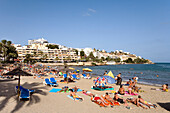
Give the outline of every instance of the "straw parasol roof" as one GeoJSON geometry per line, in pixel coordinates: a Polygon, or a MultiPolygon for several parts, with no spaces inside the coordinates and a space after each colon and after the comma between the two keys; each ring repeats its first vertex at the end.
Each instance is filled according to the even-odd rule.
{"type": "Polygon", "coordinates": [[[28,76],[33,76],[33,75],[24,71],[19,67],[18,67],[13,70],[3,75],[10,75],[8,76],[12,75],[10,76],[14,75],[19,76],[17,75],[28,76]]]}

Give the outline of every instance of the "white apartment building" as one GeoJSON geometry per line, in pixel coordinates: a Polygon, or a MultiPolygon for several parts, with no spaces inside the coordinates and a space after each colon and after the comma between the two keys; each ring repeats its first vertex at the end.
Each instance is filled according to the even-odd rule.
{"type": "MultiPolygon", "coordinates": [[[[71,48],[69,48],[59,45],[59,49],[48,49],[48,47],[45,47],[49,44],[50,44],[52,43],[48,43],[48,41],[42,38],[43,39],[32,40],[28,40],[28,44],[30,45],[22,46],[19,44],[14,44],[14,46],[15,46],[18,53],[18,60],[19,58],[22,62],[24,60],[26,55],[29,54],[33,57],[32,58],[39,60],[41,59],[43,61],[54,62],[58,61],[59,62],[70,61],[74,61],[78,60],[79,56],[75,54],[77,53],[71,48]]],[[[54,45],[53,43],[52,45],[54,45]]]]}

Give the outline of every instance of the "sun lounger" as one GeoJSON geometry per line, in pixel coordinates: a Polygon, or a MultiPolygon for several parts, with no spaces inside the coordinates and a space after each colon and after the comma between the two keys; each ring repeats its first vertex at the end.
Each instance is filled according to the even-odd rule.
{"type": "Polygon", "coordinates": [[[63,74],[63,77],[66,78],[67,78],[67,74],[63,74]]]}
{"type": "Polygon", "coordinates": [[[87,75],[86,74],[82,74],[83,76],[83,78],[90,79],[91,79],[91,77],[87,77],[87,75]]]}
{"type": "Polygon", "coordinates": [[[20,93],[19,100],[24,99],[29,99],[30,97],[30,93],[28,89],[22,89],[20,93]]]}
{"type": "MultiPolygon", "coordinates": [[[[20,90],[24,89],[29,91],[31,93],[35,92],[35,90],[28,89],[24,88],[21,86],[20,85],[20,90]]],[[[18,87],[17,85],[15,88],[16,93],[17,93],[18,87]]]]}
{"type": "Polygon", "coordinates": [[[57,82],[55,85],[55,83],[51,83],[47,77],[44,82],[45,85],[56,86],[58,86],[57,82]]]}
{"type": "Polygon", "coordinates": [[[50,78],[51,83],[53,83],[57,84],[57,80],[56,82],[55,78],[51,77],[53,78],[50,78]]]}
{"type": "Polygon", "coordinates": [[[77,78],[75,74],[72,75],[73,79],[75,79],[79,80],[81,78],[77,78]]]}

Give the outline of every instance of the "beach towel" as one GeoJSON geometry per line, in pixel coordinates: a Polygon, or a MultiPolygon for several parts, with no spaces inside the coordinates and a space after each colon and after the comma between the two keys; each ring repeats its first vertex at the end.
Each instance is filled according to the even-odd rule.
{"type": "Polygon", "coordinates": [[[98,88],[94,88],[92,87],[91,89],[102,91],[110,90],[114,90],[114,88],[108,88],[104,89],[98,88]]]}
{"type": "MultiPolygon", "coordinates": [[[[139,103],[148,108],[149,108],[148,106],[140,102],[139,103]]],[[[150,108],[155,108],[154,107],[154,106],[150,106],[150,108]]],[[[147,103],[150,104],[152,103],[147,103]]]]}
{"type": "Polygon", "coordinates": [[[52,89],[48,92],[56,93],[62,89],[58,89],[54,88],[52,89]]]}
{"type": "MultiPolygon", "coordinates": [[[[79,89],[78,88],[77,92],[81,92],[83,90],[79,89]]],[[[73,90],[74,92],[74,89],[73,90]]]]}
{"type": "MultiPolygon", "coordinates": [[[[56,93],[62,89],[60,89],[54,88],[49,91],[49,92],[56,93]]],[[[83,90],[79,89],[78,88],[77,92],[81,92],[83,90]]],[[[67,94],[69,92],[69,88],[68,91],[66,91],[67,94]]],[[[65,91],[60,91],[63,92],[65,91]]],[[[73,90],[74,92],[74,89],[73,90]]]]}
{"type": "MultiPolygon", "coordinates": [[[[75,99],[72,97],[73,96],[68,95],[67,96],[67,97],[73,100],[75,99]]],[[[82,100],[77,98],[76,98],[76,100],[82,100]]],[[[78,97],[79,97],[79,96],[78,95],[78,97]]]]}

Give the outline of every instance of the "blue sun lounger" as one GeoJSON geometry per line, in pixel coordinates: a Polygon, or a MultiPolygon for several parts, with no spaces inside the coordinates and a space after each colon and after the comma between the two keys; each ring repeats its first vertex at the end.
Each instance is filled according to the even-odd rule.
{"type": "Polygon", "coordinates": [[[72,75],[73,79],[75,79],[79,80],[81,78],[77,78],[75,74],[72,75]]]}
{"type": "Polygon", "coordinates": [[[83,78],[90,79],[91,79],[91,77],[87,77],[87,75],[86,74],[82,74],[83,76],[83,78]]]}
{"type": "Polygon", "coordinates": [[[67,78],[67,74],[63,74],[63,77],[66,78],[67,78]]]}
{"type": "MultiPolygon", "coordinates": [[[[34,93],[36,91],[34,90],[24,88],[21,86],[20,85],[20,90],[24,89],[29,91],[30,93],[34,93]]],[[[17,93],[18,87],[17,85],[15,88],[16,93],[17,93]]]]}
{"type": "Polygon", "coordinates": [[[19,100],[24,99],[29,99],[30,97],[30,93],[28,89],[22,89],[20,93],[19,100]]]}
{"type": "Polygon", "coordinates": [[[44,82],[45,85],[56,86],[58,86],[57,82],[55,85],[55,83],[51,83],[47,77],[44,82]]]}
{"type": "Polygon", "coordinates": [[[57,84],[57,80],[56,82],[55,78],[51,77],[53,78],[50,78],[51,83],[57,84]]]}

